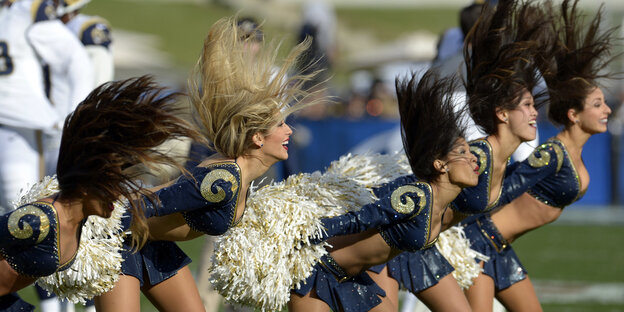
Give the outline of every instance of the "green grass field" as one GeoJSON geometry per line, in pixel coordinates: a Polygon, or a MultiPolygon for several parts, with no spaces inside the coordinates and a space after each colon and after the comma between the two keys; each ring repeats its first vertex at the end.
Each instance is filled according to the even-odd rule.
{"type": "MultiPolygon", "coordinates": [[[[624,226],[591,226],[551,225],[530,232],[513,244],[514,248],[528,271],[532,279],[536,281],[553,280],[574,284],[578,282],[591,283],[624,283],[624,248],[624,226]]],[[[624,293],[622,293],[618,304],[595,302],[557,303],[543,303],[544,311],[562,312],[601,311],[624,311],[624,293]]]]}
{"type": "Polygon", "coordinates": [[[624,282],[624,226],[589,226],[551,225],[532,231],[512,244],[533,278],[540,279],[572,281],[601,282],[624,282]]]}

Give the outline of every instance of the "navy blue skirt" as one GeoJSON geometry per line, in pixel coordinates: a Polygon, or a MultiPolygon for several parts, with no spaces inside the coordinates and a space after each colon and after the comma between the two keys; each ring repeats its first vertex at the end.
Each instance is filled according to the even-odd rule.
{"type": "Polygon", "coordinates": [[[372,267],[368,270],[378,273],[387,265],[389,276],[396,280],[401,288],[409,291],[414,294],[421,292],[437,284],[439,280],[453,272],[454,268],[439,251],[435,245],[426,249],[414,252],[403,252],[385,264],[372,267]]]}
{"type": "Polygon", "coordinates": [[[333,311],[356,312],[361,312],[368,311],[381,303],[381,298],[386,296],[385,291],[374,282],[366,272],[353,277],[337,276],[335,270],[326,262],[334,260],[327,256],[322,257],[321,262],[316,264],[311,275],[305,281],[301,283],[299,288],[292,291],[302,297],[314,289],[321,300],[328,304],[333,311]]]}
{"type": "Polygon", "coordinates": [[[471,218],[464,223],[462,223],[466,237],[470,240],[472,249],[491,258],[484,263],[483,272],[494,280],[496,290],[502,290],[507,288],[520,281],[524,280],[527,276],[527,272],[509,243],[504,239],[492,221],[490,215],[489,214],[471,218]]]}
{"type": "Polygon", "coordinates": [[[0,297],[0,311],[11,312],[15,312],[34,311],[35,307],[32,305],[22,300],[17,293],[11,293],[0,297]]]}
{"type": "Polygon", "coordinates": [[[149,285],[156,285],[175,275],[183,267],[191,263],[191,259],[178,247],[176,243],[169,241],[148,241],[139,252],[133,252],[129,244],[125,244],[122,253],[123,260],[122,265],[122,274],[128,275],[138,278],[142,287],[146,282],[149,285]],[[145,279],[144,272],[147,272],[147,279],[145,279]]]}

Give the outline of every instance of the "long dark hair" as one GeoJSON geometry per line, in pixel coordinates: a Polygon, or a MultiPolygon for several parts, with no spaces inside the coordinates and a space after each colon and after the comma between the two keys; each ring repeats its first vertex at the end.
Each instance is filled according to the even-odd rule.
{"type": "Polygon", "coordinates": [[[464,136],[464,129],[460,124],[462,110],[454,107],[452,95],[457,83],[454,77],[439,79],[435,71],[429,69],[419,81],[418,75],[414,73],[409,77],[402,79],[397,78],[395,82],[398,101],[401,124],[403,145],[411,167],[414,174],[418,179],[430,182],[434,181],[441,174],[433,165],[434,160],[442,158],[452,150],[458,138],[464,136]]]}
{"type": "Polygon", "coordinates": [[[471,115],[476,124],[487,134],[495,134],[498,121],[496,114],[499,109],[514,110],[517,106],[519,97],[524,88],[531,92],[539,80],[538,66],[541,62],[542,54],[552,43],[552,35],[549,27],[551,19],[550,10],[539,8],[530,1],[507,0],[499,2],[495,8],[485,5],[479,19],[467,35],[464,46],[464,57],[467,68],[467,78],[464,82],[468,97],[468,103],[471,115]]]}
{"type": "Polygon", "coordinates": [[[123,198],[128,199],[133,213],[132,229],[134,246],[141,246],[147,240],[147,228],[142,210],[142,205],[134,200],[133,194],[138,192],[149,197],[151,193],[136,183],[137,174],[129,174],[125,169],[137,164],[165,164],[178,166],[176,160],[154,149],[167,140],[174,138],[189,137],[201,141],[200,135],[193,126],[180,117],[180,107],[173,102],[179,94],[175,93],[164,94],[164,88],[157,86],[149,75],[125,80],[106,83],[91,92],[66,119],[64,125],[57,167],[57,176],[62,196],[69,198],[80,198],[86,194],[92,195],[102,200],[111,202],[123,198]]]}
{"type": "Polygon", "coordinates": [[[610,56],[610,50],[615,41],[616,28],[611,28],[604,31],[600,31],[603,11],[603,5],[589,23],[584,23],[584,16],[577,8],[578,0],[564,0],[561,5],[558,18],[552,24],[554,29],[559,36],[553,62],[545,77],[550,93],[550,104],[548,114],[549,119],[554,123],[565,126],[570,126],[573,122],[568,118],[567,113],[570,108],[580,112],[584,107],[584,101],[587,96],[598,84],[597,80],[601,78],[608,78],[610,74],[600,72],[617,56],[610,56]]]}

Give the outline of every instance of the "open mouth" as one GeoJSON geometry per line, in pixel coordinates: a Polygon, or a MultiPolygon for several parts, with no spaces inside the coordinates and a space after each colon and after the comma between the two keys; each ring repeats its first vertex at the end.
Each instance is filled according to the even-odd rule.
{"type": "Polygon", "coordinates": [[[282,145],[284,149],[288,150],[288,148],[289,140],[287,140],[283,142],[282,145]]]}
{"type": "Polygon", "coordinates": [[[607,124],[608,123],[608,119],[606,118],[602,119],[601,119],[598,121],[602,124],[607,124]]]}
{"type": "Polygon", "coordinates": [[[534,128],[536,128],[537,124],[536,126],[536,120],[530,120],[529,123],[530,126],[534,128]]]}
{"type": "Polygon", "coordinates": [[[108,208],[109,208],[110,211],[113,211],[114,209],[114,204],[112,203],[110,203],[108,208]]]}

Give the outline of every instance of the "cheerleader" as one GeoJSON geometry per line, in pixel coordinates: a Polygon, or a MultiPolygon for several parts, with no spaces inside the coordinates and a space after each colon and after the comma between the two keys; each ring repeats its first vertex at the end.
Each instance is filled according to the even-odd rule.
{"type": "Polygon", "coordinates": [[[471,154],[458,122],[460,114],[454,111],[451,98],[446,95],[455,88],[451,79],[438,80],[433,72],[427,72],[419,83],[415,75],[403,81],[397,80],[397,93],[400,111],[404,146],[413,174],[401,177],[374,190],[379,200],[371,205],[392,207],[398,212],[412,214],[410,218],[397,221],[353,235],[338,237],[329,240],[331,247],[315,266],[313,272],[298,288],[293,290],[288,306],[291,311],[365,311],[373,310],[388,311],[398,309],[398,300],[384,291],[385,284],[376,284],[364,271],[372,266],[386,262],[405,250],[412,251],[428,248],[434,244],[442,227],[442,216],[450,203],[464,187],[476,186],[478,179],[478,168],[475,157],[471,154]],[[437,131],[422,131],[435,125],[437,131]]]}
{"type": "MultiPolygon", "coordinates": [[[[495,8],[485,7],[479,20],[467,36],[464,55],[468,73],[466,84],[468,106],[473,120],[489,136],[469,142],[471,152],[477,157],[479,165],[479,182],[477,186],[463,189],[445,216],[447,224],[455,223],[466,215],[492,210],[497,206],[501,192],[505,185],[504,178],[509,158],[521,143],[533,140],[536,135],[536,122],[537,113],[532,91],[537,81],[537,65],[536,60],[539,43],[547,41],[546,22],[542,12],[529,2],[504,1],[495,8]]],[[[385,266],[373,267],[368,273],[377,283],[389,285],[393,297],[398,297],[397,285],[408,290],[434,311],[470,311],[468,303],[452,273],[454,269],[449,261],[464,261],[444,257],[435,245],[431,248],[413,253],[405,253],[392,260],[385,266]],[[390,278],[397,282],[391,283],[390,278]]],[[[480,270],[475,264],[470,273],[475,276],[480,270]]],[[[470,283],[462,280],[462,286],[467,287],[470,283]]],[[[467,263],[471,264],[468,256],[467,263]]]]}
{"type": "Polygon", "coordinates": [[[271,46],[261,46],[251,54],[248,46],[256,40],[238,26],[235,18],[224,18],[214,23],[206,37],[201,55],[190,83],[190,95],[195,114],[204,131],[204,135],[216,153],[205,159],[187,175],[181,177],[155,192],[158,202],[146,210],[153,212],[148,221],[151,239],[138,254],[125,249],[121,277],[113,289],[97,297],[95,301],[98,311],[139,311],[141,290],[160,311],[173,311],[183,306],[186,311],[203,311],[204,307],[188,265],[191,260],[171,241],[188,240],[205,235],[221,235],[238,224],[243,216],[251,182],[262,175],[275,163],[288,158],[288,146],[292,130],[285,122],[287,116],[302,107],[307,94],[301,87],[313,75],[288,77],[289,70],[309,44],[307,41],[293,48],[279,69],[274,69],[277,49],[271,46]]]}
{"type": "Polygon", "coordinates": [[[490,261],[485,263],[484,270],[466,293],[474,311],[491,311],[494,296],[510,311],[542,311],[535,291],[526,271],[509,244],[525,233],[556,220],[562,212],[564,207],[578,200],[586,192],[589,182],[589,175],[581,157],[582,147],[592,135],[607,131],[607,119],[611,112],[605,101],[598,79],[607,75],[599,73],[610,63],[609,52],[615,35],[614,28],[601,32],[601,9],[589,23],[584,23],[583,16],[577,6],[578,1],[562,1],[559,13],[551,21],[552,30],[557,36],[557,43],[554,47],[554,56],[546,61],[542,69],[550,97],[549,118],[553,123],[563,126],[563,130],[540,146],[524,161],[516,164],[508,178],[499,204],[508,204],[489,215],[485,215],[467,224],[465,230],[475,249],[490,257],[490,261]],[[485,237],[483,233],[492,233],[491,237],[485,237]]]}
{"type": "MultiPolygon", "coordinates": [[[[149,198],[150,192],[136,184],[133,176],[127,173],[127,168],[140,163],[158,163],[175,164],[173,159],[157,152],[155,148],[167,139],[186,136],[198,138],[198,133],[186,122],[177,116],[178,112],[171,102],[177,94],[163,95],[163,89],[155,85],[150,78],[145,76],[102,85],[91,93],[65,120],[57,168],[58,191],[48,196],[37,198],[0,218],[0,267],[0,295],[4,296],[31,284],[38,278],[55,274],[70,267],[77,253],[83,225],[89,215],[109,218],[116,206],[112,204],[120,199],[126,199],[132,216],[132,240],[136,246],[141,246],[147,238],[148,231],[141,203],[135,200],[137,194],[143,194],[149,198]]],[[[48,183],[56,183],[48,178],[48,183]]]]}

